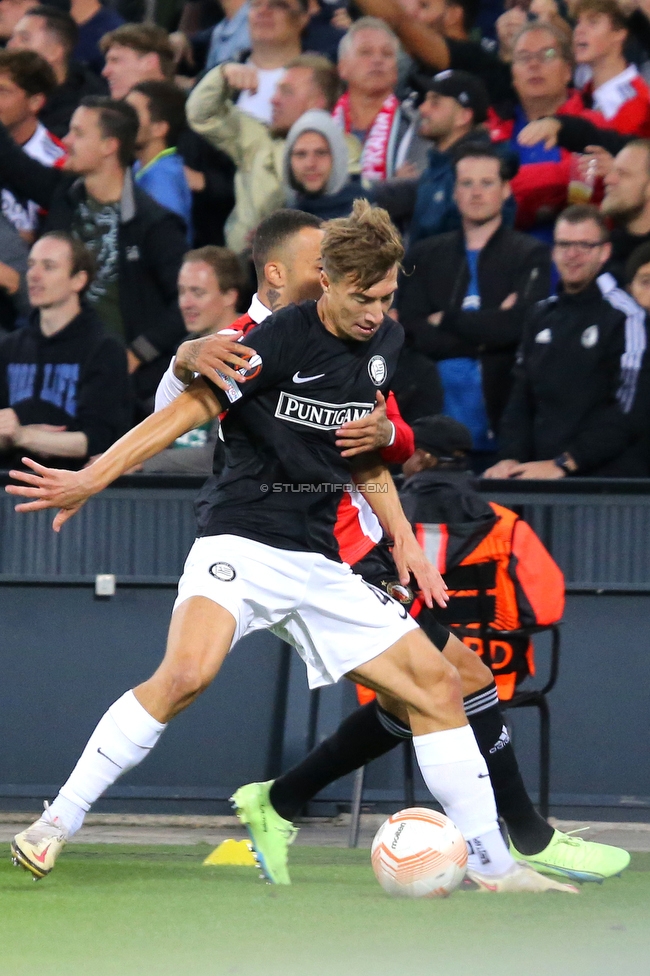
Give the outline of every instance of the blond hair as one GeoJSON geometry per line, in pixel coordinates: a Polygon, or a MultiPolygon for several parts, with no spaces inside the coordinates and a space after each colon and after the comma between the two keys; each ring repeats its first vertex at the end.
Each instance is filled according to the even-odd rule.
{"type": "Polygon", "coordinates": [[[330,279],[335,282],[349,276],[364,292],[386,277],[395,266],[400,264],[404,255],[404,248],[399,234],[386,210],[372,206],[365,199],[356,199],[350,217],[334,219],[326,223],[321,250],[323,268],[330,279]]]}

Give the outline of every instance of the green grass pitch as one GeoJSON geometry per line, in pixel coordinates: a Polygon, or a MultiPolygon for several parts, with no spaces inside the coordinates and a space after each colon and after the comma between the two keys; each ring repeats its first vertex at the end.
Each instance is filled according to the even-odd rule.
{"type": "Polygon", "coordinates": [[[297,847],[291,853],[293,885],[284,889],[263,884],[253,868],[202,867],[210,847],[146,847],[78,844],[67,849],[52,876],[36,883],[10,863],[8,851],[0,862],[0,974],[6,976],[313,976],[548,976],[650,976],[650,854],[637,854],[622,878],[583,886],[581,895],[493,896],[460,890],[447,900],[394,900],[383,894],[372,874],[368,851],[297,847]]]}

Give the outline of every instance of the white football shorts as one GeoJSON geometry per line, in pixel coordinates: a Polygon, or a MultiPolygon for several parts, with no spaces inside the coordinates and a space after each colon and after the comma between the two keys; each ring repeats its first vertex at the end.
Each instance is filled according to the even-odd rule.
{"type": "Polygon", "coordinates": [[[418,626],[403,606],[380,590],[367,584],[345,564],[336,562],[319,553],[283,550],[233,534],[197,538],[189,552],[180,581],[174,609],[190,597],[203,596],[226,608],[235,617],[236,627],[232,645],[253,631],[268,629],[297,649],[307,667],[309,686],[313,688],[333,683],[360,665],[376,657],[418,626]]]}

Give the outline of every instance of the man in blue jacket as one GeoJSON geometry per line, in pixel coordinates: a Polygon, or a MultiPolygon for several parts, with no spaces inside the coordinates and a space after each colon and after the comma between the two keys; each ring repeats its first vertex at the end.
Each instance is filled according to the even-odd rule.
{"type": "Polygon", "coordinates": [[[136,183],[161,205],[178,214],[185,222],[187,228],[188,246],[192,246],[193,238],[192,215],[192,195],[186,176],[183,159],[177,151],[176,144],[181,131],[185,124],[185,95],[176,85],[167,81],[145,81],[135,86],[125,99],[138,112],[139,128],[136,143],[137,158],[133,168],[136,183]]]}

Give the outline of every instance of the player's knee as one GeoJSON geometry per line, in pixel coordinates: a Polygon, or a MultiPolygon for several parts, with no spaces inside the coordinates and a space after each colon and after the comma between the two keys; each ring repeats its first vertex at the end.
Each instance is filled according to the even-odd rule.
{"type": "Polygon", "coordinates": [[[454,666],[460,675],[463,696],[467,696],[488,686],[493,680],[492,673],[479,656],[452,634],[449,639],[443,653],[448,662],[454,666]]]}
{"type": "Polygon", "coordinates": [[[165,677],[166,692],[170,705],[178,706],[188,703],[196,697],[207,687],[210,682],[204,675],[198,662],[188,661],[169,670],[165,677]]]}

